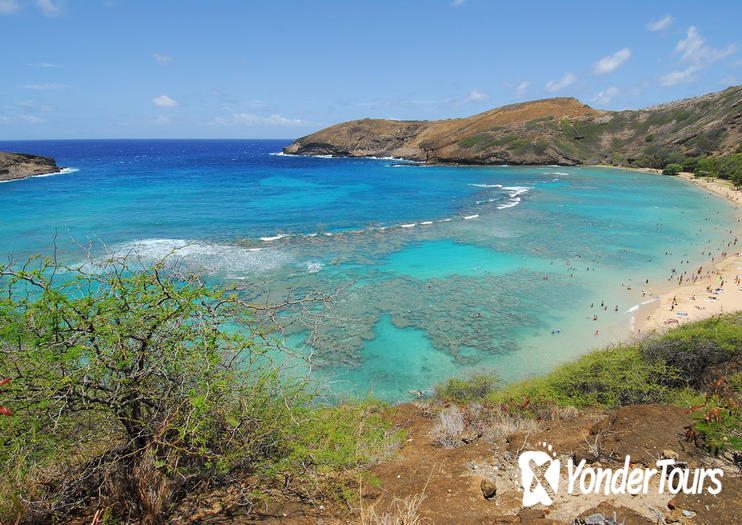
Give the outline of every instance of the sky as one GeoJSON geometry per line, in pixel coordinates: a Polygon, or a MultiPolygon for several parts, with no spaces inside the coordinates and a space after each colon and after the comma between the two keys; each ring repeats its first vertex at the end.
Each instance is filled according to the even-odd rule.
{"type": "Polygon", "coordinates": [[[0,0],[0,140],[33,139],[155,138],[295,138],[341,121],[363,118],[436,119],[467,116],[510,103],[557,96],[572,96],[595,108],[615,110],[633,109],[716,91],[742,83],[742,1],[534,1],[498,2],[487,0],[265,1],[251,0],[0,0]]]}

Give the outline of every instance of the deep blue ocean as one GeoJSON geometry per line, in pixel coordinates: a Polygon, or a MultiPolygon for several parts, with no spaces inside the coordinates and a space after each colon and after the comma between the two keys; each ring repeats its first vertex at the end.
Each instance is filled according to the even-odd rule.
{"type": "Polygon", "coordinates": [[[312,374],[328,380],[335,393],[360,395],[371,392],[390,401],[409,398],[408,390],[425,390],[449,376],[494,367],[508,380],[540,373],[593,347],[629,337],[635,308],[669,277],[670,267],[685,269],[706,262],[708,251],[720,251],[737,220],[733,206],[679,179],[618,169],[550,167],[430,167],[389,159],[290,157],[278,154],[290,140],[89,140],[0,142],[0,150],[53,156],[66,173],[0,184],[0,251],[19,260],[34,254],[51,254],[56,238],[57,256],[67,263],[84,262],[86,246],[94,255],[134,252],[145,261],[154,261],[174,251],[178,262],[214,281],[240,287],[249,295],[258,283],[278,298],[305,292],[342,290],[318,325],[295,323],[283,334],[290,347],[313,358],[312,374]],[[594,322],[590,303],[611,305],[594,322]]]}

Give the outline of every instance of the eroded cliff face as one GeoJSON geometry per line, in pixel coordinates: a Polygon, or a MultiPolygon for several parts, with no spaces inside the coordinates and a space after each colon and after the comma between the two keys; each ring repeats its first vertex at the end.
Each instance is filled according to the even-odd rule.
{"type": "Polygon", "coordinates": [[[390,156],[403,157],[418,160],[424,160],[418,148],[411,144],[415,138],[430,127],[431,123],[418,121],[409,122],[371,119],[364,119],[335,125],[300,139],[284,149],[287,154],[351,156],[355,157],[370,156],[390,156]]]}
{"type": "Polygon", "coordinates": [[[58,167],[54,159],[42,156],[28,154],[4,152],[0,152],[0,181],[5,181],[25,178],[39,175],[59,172],[62,168],[58,167]]]}
{"type": "Polygon", "coordinates": [[[352,156],[391,156],[432,163],[473,164],[554,164],[572,165],[604,163],[622,165],[636,163],[648,166],[659,163],[671,153],[689,156],[719,156],[737,152],[742,141],[742,85],[723,91],[639,110],[615,112],[595,110],[573,98],[553,98],[500,107],[468,118],[436,121],[399,121],[366,119],[341,123],[301,138],[283,149],[286,154],[352,156]]]}

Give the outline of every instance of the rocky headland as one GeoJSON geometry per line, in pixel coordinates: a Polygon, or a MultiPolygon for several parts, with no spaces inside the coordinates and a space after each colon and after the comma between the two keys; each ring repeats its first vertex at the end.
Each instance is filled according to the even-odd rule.
{"type": "Polygon", "coordinates": [[[57,165],[54,159],[47,157],[29,154],[4,152],[0,152],[0,182],[21,179],[41,175],[60,172],[63,169],[57,165]]]}
{"type": "Polygon", "coordinates": [[[637,110],[607,111],[594,109],[573,98],[552,98],[503,106],[471,117],[433,121],[401,121],[374,119],[355,120],[338,124],[298,139],[283,150],[287,154],[361,157],[368,156],[389,156],[430,163],[485,165],[510,164],[558,164],[567,165],[602,164],[662,167],[672,155],[715,157],[738,153],[742,139],[742,86],[734,86],[723,91],[637,110]]]}

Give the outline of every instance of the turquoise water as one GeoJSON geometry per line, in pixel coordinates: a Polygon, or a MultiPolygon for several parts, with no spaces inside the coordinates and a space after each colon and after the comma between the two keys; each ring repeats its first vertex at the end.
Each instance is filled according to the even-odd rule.
{"type": "Polygon", "coordinates": [[[395,401],[409,398],[408,390],[424,390],[452,375],[493,367],[509,380],[540,373],[595,346],[623,339],[630,333],[633,306],[651,297],[653,289],[665,283],[672,267],[681,272],[701,264],[725,247],[738,220],[733,206],[678,179],[614,169],[549,167],[427,167],[393,160],[290,157],[275,155],[287,141],[47,141],[0,143],[0,149],[50,155],[73,170],[67,173],[0,184],[0,252],[22,259],[35,253],[50,254],[56,242],[58,258],[70,263],[84,262],[83,248],[90,248],[93,257],[133,252],[146,261],[154,261],[171,253],[180,265],[203,274],[210,281],[237,286],[244,298],[275,301],[299,297],[312,290],[337,294],[329,305],[288,313],[283,335],[292,351],[311,358],[313,375],[327,380],[337,395],[367,393],[395,401]]]}

